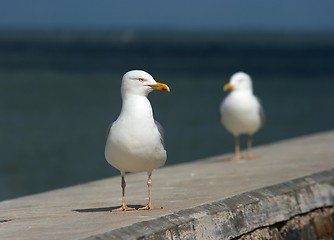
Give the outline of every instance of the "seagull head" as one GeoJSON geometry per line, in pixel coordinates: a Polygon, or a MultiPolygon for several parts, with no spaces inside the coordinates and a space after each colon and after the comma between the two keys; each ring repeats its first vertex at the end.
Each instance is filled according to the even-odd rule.
{"type": "Polygon", "coordinates": [[[131,94],[147,96],[151,91],[156,90],[165,91],[169,92],[170,91],[169,87],[165,84],[164,83],[156,82],[152,76],[148,73],[144,71],[140,70],[133,70],[128,72],[123,76],[122,83],[122,94],[130,93],[131,94]]]}
{"type": "Polygon", "coordinates": [[[243,72],[238,72],[234,74],[233,74],[230,79],[230,82],[224,85],[224,91],[235,90],[248,90],[252,91],[252,82],[251,77],[247,74],[243,72]]]}

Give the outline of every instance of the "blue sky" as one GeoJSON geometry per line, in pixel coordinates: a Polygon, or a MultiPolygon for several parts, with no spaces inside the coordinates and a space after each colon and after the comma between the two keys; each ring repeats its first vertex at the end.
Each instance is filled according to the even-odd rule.
{"type": "Polygon", "coordinates": [[[52,0],[0,0],[0,28],[39,28],[54,29],[91,28],[95,29],[104,28],[119,28],[128,30],[145,29],[210,30],[242,30],[305,31],[334,31],[334,0],[232,0],[228,1],[222,0],[171,0],[167,1],[149,0],[132,1],[128,0],[52,0]]]}

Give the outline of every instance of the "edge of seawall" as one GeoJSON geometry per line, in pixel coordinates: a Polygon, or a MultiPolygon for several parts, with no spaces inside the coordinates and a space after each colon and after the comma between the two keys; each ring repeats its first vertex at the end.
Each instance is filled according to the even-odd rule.
{"type": "MultiPolygon", "coordinates": [[[[179,211],[156,219],[141,222],[100,234],[86,238],[87,240],[102,239],[212,239],[231,239],[240,237],[257,229],[283,222],[288,220],[294,217],[309,213],[319,208],[330,207],[334,206],[334,169],[325,171],[282,183],[247,192],[228,198],[179,211]]],[[[309,234],[317,234],[315,230],[309,234]]],[[[329,232],[327,234],[334,234],[329,232]]]]}
{"type": "MultiPolygon", "coordinates": [[[[25,239],[47,239],[51,240],[66,239],[230,239],[238,240],[259,239],[334,239],[334,130],[256,147],[253,152],[258,159],[250,161],[230,161],[230,155],[222,155],[182,164],[164,167],[156,172],[153,177],[153,198],[155,204],[163,206],[163,209],[154,211],[135,211],[123,213],[112,213],[111,210],[117,208],[121,201],[119,176],[38,194],[0,202],[0,239],[20,240],[25,239]]],[[[139,206],[147,203],[147,173],[127,174],[127,203],[139,206]]]]}

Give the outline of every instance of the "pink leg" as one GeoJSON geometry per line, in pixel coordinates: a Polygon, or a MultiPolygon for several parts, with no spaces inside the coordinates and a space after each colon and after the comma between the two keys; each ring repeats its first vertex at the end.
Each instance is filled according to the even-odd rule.
{"type": "Polygon", "coordinates": [[[235,154],[233,158],[233,160],[240,160],[241,156],[240,155],[240,144],[239,137],[237,136],[235,136],[235,154]]]}
{"type": "Polygon", "coordinates": [[[128,211],[132,211],[137,209],[128,207],[125,201],[125,190],[126,184],[124,175],[122,172],[121,180],[122,196],[122,203],[121,207],[116,209],[112,210],[112,212],[117,212],[128,211]]]}
{"type": "Polygon", "coordinates": [[[252,136],[250,135],[248,136],[247,145],[247,159],[253,159],[252,148],[252,142],[253,144],[252,136]]]}
{"type": "Polygon", "coordinates": [[[144,207],[138,209],[140,210],[149,210],[158,209],[162,209],[162,207],[159,207],[153,206],[152,201],[152,184],[151,173],[149,173],[148,176],[147,187],[148,185],[148,195],[149,199],[148,204],[144,207]]]}

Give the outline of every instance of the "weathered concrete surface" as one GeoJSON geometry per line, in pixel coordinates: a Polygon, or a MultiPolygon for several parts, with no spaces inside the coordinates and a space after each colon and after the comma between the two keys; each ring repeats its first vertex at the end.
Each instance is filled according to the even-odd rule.
{"type": "Polygon", "coordinates": [[[255,230],[240,237],[233,239],[236,240],[246,240],[261,239],[263,240],[268,239],[272,240],[295,239],[324,239],[329,240],[334,239],[334,207],[327,207],[314,210],[306,214],[298,215],[292,218],[287,221],[277,223],[267,227],[262,227],[255,230]]]}
{"type": "MultiPolygon", "coordinates": [[[[112,178],[68,188],[6,201],[0,202],[0,239],[81,239],[85,238],[96,239],[152,239],[160,237],[167,239],[228,239],[240,236],[257,228],[271,225],[279,221],[285,221],[298,214],[305,213],[320,207],[334,206],[334,131],[324,133],[263,146],[256,148],[254,154],[259,159],[250,161],[228,161],[229,156],[225,155],[181,165],[158,169],[153,175],[153,197],[156,205],[162,205],[165,209],[152,211],[139,211],[123,213],[113,213],[109,211],[120,204],[120,193],[119,178],[112,178]]],[[[146,174],[127,174],[127,203],[135,205],[143,205],[147,202],[146,174]]]]}

